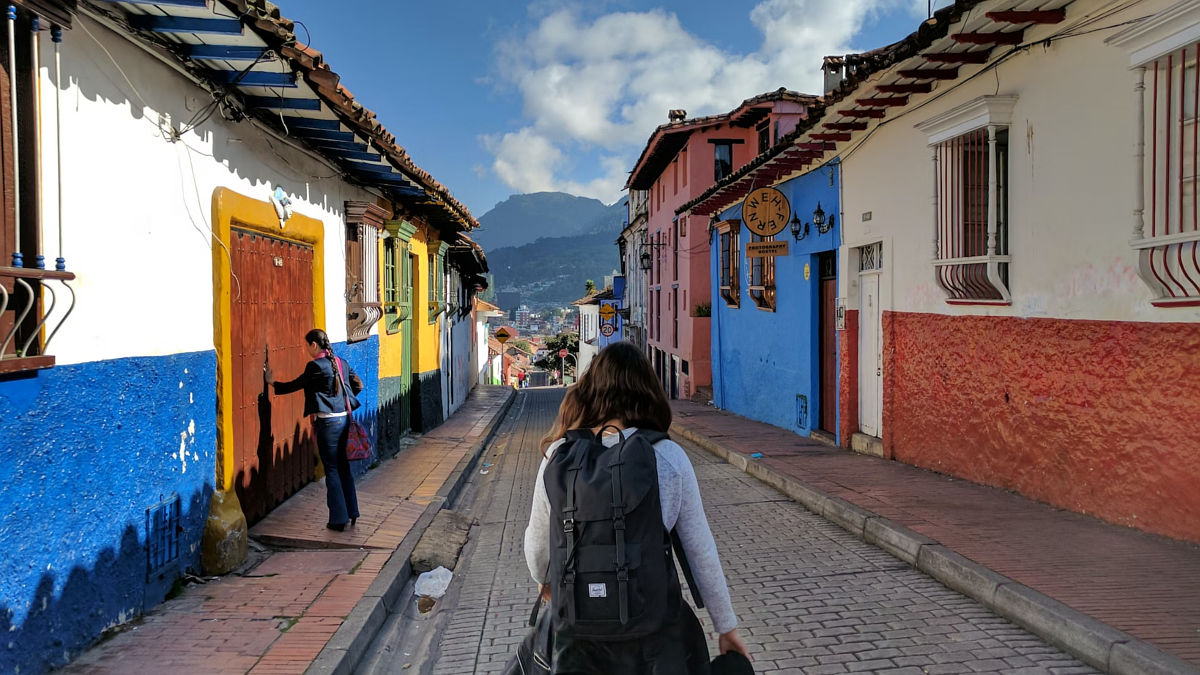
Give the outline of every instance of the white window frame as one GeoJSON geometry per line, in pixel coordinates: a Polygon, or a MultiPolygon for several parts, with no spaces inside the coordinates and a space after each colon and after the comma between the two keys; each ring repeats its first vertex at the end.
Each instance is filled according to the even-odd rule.
{"type": "MultiPolygon", "coordinates": [[[[1135,116],[1134,149],[1135,181],[1131,247],[1138,255],[1138,274],[1154,294],[1150,304],[1159,307],[1200,307],[1200,266],[1194,261],[1200,242],[1200,234],[1193,206],[1192,227],[1187,227],[1188,218],[1182,214],[1187,200],[1182,194],[1183,185],[1190,182],[1192,193],[1200,189],[1193,162],[1186,162],[1186,136],[1191,136],[1194,146],[1200,118],[1200,110],[1193,110],[1191,119],[1172,119],[1182,98],[1171,99],[1173,105],[1159,111],[1156,105],[1186,90],[1186,78],[1200,60],[1200,0],[1184,0],[1108,38],[1105,43],[1127,50],[1133,75],[1135,116]],[[1182,160],[1185,171],[1192,170],[1192,175],[1185,178],[1182,171],[1173,176],[1170,166],[1182,160]],[[1152,203],[1148,225],[1146,211],[1147,193],[1152,203]],[[1173,76],[1177,69],[1185,79],[1182,83],[1173,76]],[[1177,139],[1180,145],[1177,153],[1172,144],[1177,139]],[[1182,55],[1182,61],[1177,65],[1173,58],[1182,55]],[[1151,158],[1146,157],[1149,142],[1151,158]],[[1152,90],[1146,92],[1148,79],[1152,90]],[[1164,172],[1157,172],[1160,162],[1164,172]]],[[[1198,87],[1196,71],[1192,71],[1193,86],[1198,87]]]]}
{"type": "MultiPolygon", "coordinates": [[[[1007,204],[999,204],[999,154],[997,150],[997,132],[1009,129],[1018,97],[1013,95],[991,95],[980,97],[919,123],[915,127],[927,135],[933,167],[933,263],[938,283],[948,295],[947,304],[1010,305],[1012,301],[1006,278],[1011,259],[1007,252],[1007,235],[1011,223],[1004,223],[1001,233],[1000,212],[1010,213],[1007,204]],[[942,238],[943,232],[962,226],[962,216],[953,212],[959,200],[950,200],[942,193],[945,168],[939,166],[939,154],[945,156],[946,145],[982,129],[986,129],[988,149],[987,162],[987,211],[986,249],[983,254],[966,257],[952,257],[951,247],[942,238]],[[981,266],[986,274],[966,284],[956,285],[946,282],[957,271],[965,272],[981,266]],[[1000,297],[975,297],[994,294],[1000,297]]],[[[1005,189],[1006,199],[1011,202],[1010,190],[1005,189]]],[[[956,189],[960,184],[950,181],[950,185],[956,189]]]]}

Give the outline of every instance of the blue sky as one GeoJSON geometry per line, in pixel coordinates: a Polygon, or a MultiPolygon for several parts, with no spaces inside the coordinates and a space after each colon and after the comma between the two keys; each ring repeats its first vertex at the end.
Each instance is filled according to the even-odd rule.
{"type": "Polygon", "coordinates": [[[478,217],[512,193],[559,190],[612,202],[618,199],[624,179],[655,126],[665,122],[668,108],[685,108],[691,117],[727,111],[744,99],[779,87],[819,94],[821,56],[868,50],[895,41],[914,31],[926,13],[926,0],[657,0],[546,0],[514,1],[446,0],[431,3],[388,0],[279,0],[285,17],[304,23],[295,32],[323,54],[359,101],[374,111],[420,166],[432,174],[478,217]]]}

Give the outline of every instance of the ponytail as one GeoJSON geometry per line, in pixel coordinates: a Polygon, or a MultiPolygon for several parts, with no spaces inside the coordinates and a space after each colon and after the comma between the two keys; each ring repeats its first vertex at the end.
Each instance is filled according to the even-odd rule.
{"type": "Polygon", "coordinates": [[[334,395],[338,394],[341,386],[341,378],[338,374],[340,371],[328,336],[326,332],[320,329],[311,329],[305,336],[306,342],[313,343],[326,352],[327,357],[330,361],[334,371],[334,395]]]}

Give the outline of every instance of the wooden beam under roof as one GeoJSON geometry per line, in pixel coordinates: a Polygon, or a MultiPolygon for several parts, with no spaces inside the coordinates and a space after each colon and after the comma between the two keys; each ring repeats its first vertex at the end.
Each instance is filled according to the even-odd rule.
{"type": "MultiPolygon", "coordinates": [[[[806,142],[796,143],[794,147],[802,151],[821,152],[828,151],[836,149],[836,143],[824,141],[820,141],[816,142],[806,142]]],[[[865,128],[865,123],[863,123],[863,127],[865,128]]]]}
{"type": "Polygon", "coordinates": [[[980,33],[958,33],[950,36],[954,41],[963,44],[992,45],[1019,45],[1023,40],[1023,31],[1000,32],[980,33]]]}
{"type": "Polygon", "coordinates": [[[1009,10],[988,12],[984,15],[993,21],[1017,24],[1033,23],[1040,24],[1055,24],[1064,21],[1066,13],[1065,7],[1051,10],[1029,10],[1025,11],[1015,10],[1009,10]]]}
{"type": "Polygon", "coordinates": [[[921,55],[925,60],[936,63],[965,64],[985,64],[989,58],[990,50],[979,50],[977,51],[926,53],[921,55]]]}
{"type": "Polygon", "coordinates": [[[817,133],[809,134],[809,137],[815,140],[842,142],[851,140],[851,133],[836,132],[838,133],[817,133]]]}
{"type": "Polygon", "coordinates": [[[882,93],[904,94],[925,93],[930,93],[932,90],[932,83],[928,82],[923,82],[919,83],[896,84],[876,85],[876,90],[882,93]]]}
{"type": "Polygon", "coordinates": [[[904,78],[915,79],[948,80],[952,80],[957,78],[957,68],[940,69],[924,68],[900,70],[897,74],[904,78]]]}
{"type": "Polygon", "coordinates": [[[868,109],[849,109],[839,110],[838,114],[848,117],[863,118],[884,118],[887,112],[881,108],[870,108],[868,109]]]}
{"type": "Polygon", "coordinates": [[[854,122],[830,122],[822,123],[822,127],[835,131],[861,131],[867,129],[867,123],[856,121],[854,122]]]}
{"type": "Polygon", "coordinates": [[[901,107],[908,104],[908,96],[897,96],[895,97],[887,97],[859,98],[855,100],[858,105],[870,107],[901,107]]]}

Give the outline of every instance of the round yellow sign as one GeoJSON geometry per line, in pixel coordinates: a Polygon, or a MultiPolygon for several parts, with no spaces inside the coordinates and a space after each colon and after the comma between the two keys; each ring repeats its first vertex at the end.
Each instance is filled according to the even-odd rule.
{"type": "Polygon", "coordinates": [[[791,214],[790,205],[786,197],[778,190],[769,186],[752,191],[743,202],[742,219],[750,231],[762,237],[772,236],[784,230],[788,223],[791,214]]]}

